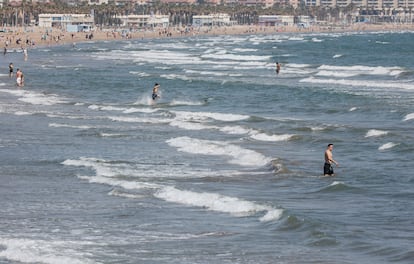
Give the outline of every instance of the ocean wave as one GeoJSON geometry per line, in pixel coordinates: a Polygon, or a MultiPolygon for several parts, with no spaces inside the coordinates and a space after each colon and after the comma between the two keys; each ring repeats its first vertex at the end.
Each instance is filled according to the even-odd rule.
{"type": "Polygon", "coordinates": [[[215,193],[199,193],[191,191],[180,190],[174,187],[169,186],[161,189],[155,193],[156,197],[167,201],[187,205],[201,207],[213,211],[228,213],[238,217],[244,217],[253,215],[259,212],[266,212],[259,220],[265,222],[279,220],[283,213],[283,209],[277,209],[267,206],[260,205],[253,202],[247,201],[234,197],[225,196],[215,193]]]}
{"type": "Polygon", "coordinates": [[[55,123],[51,123],[47,126],[51,127],[60,128],[69,128],[80,129],[87,130],[93,128],[92,126],[78,125],[61,124],[55,123]]]}
{"type": "Polygon", "coordinates": [[[381,151],[385,150],[390,149],[398,145],[398,144],[391,142],[387,142],[389,143],[386,143],[382,145],[377,149],[381,151]]]}
{"type": "Polygon", "coordinates": [[[401,74],[403,71],[403,69],[399,67],[389,67],[377,66],[375,67],[359,65],[345,66],[325,65],[321,65],[317,70],[333,71],[342,73],[347,74],[352,74],[359,75],[363,74],[368,75],[384,75],[395,76],[401,74]]]}
{"type": "Polygon", "coordinates": [[[366,133],[365,137],[378,137],[383,136],[388,134],[388,131],[379,130],[373,129],[370,130],[366,133]]]}
{"type": "MultiPolygon", "coordinates": [[[[201,192],[196,192],[184,190],[180,190],[173,186],[167,186],[160,184],[150,182],[136,181],[136,173],[147,174],[152,174],[148,170],[133,168],[133,164],[123,164],[92,158],[82,158],[78,160],[66,160],[61,164],[69,166],[77,166],[94,168],[95,172],[95,176],[84,176],[78,175],[79,179],[85,180],[91,183],[103,184],[120,188],[135,192],[133,193],[127,193],[123,191],[113,190],[107,194],[126,198],[139,199],[146,196],[141,193],[135,193],[137,191],[148,190],[152,190],[152,195],[156,198],[185,205],[196,206],[219,212],[229,213],[234,216],[241,217],[250,216],[264,211],[264,215],[260,217],[260,221],[264,222],[277,220],[282,216],[283,210],[267,206],[257,204],[253,202],[243,200],[236,197],[230,197],[215,193],[201,192]]],[[[166,173],[171,174],[170,166],[164,170],[158,166],[156,170],[158,174],[166,173]]],[[[214,172],[214,174],[223,174],[220,172],[214,172]]],[[[207,172],[211,175],[211,171],[207,172]]]]}
{"type": "Polygon", "coordinates": [[[200,106],[206,104],[206,101],[202,102],[203,101],[189,101],[185,100],[173,99],[169,104],[169,105],[174,106],[200,106]]]}
{"type": "MultiPolygon", "coordinates": [[[[76,160],[69,159],[62,162],[63,165],[67,166],[84,167],[93,169],[96,173],[92,176],[79,176],[82,178],[88,180],[95,180],[106,181],[101,183],[107,183],[105,184],[117,183],[119,181],[111,182],[111,178],[116,180],[117,177],[146,180],[149,179],[158,179],[167,178],[171,179],[186,178],[200,178],[223,177],[233,177],[243,175],[247,172],[242,171],[228,170],[215,170],[213,174],[211,169],[203,169],[185,165],[178,166],[180,165],[171,166],[168,164],[159,164],[155,167],[154,164],[141,164],[109,161],[101,159],[82,157],[76,160]],[[96,179],[91,179],[91,177],[100,177],[96,179]]],[[[248,171],[247,173],[251,174],[254,172],[248,171]]],[[[120,184],[111,184],[115,186],[120,184]]],[[[261,174],[261,172],[256,174],[261,174]]]]}
{"type": "Polygon", "coordinates": [[[176,138],[172,138],[166,141],[170,146],[175,147],[180,151],[195,154],[209,155],[216,156],[225,156],[230,157],[229,163],[244,166],[252,166],[257,167],[264,166],[272,160],[255,151],[247,149],[225,142],[196,139],[188,137],[178,137],[176,138]]]}
{"type": "Polygon", "coordinates": [[[222,60],[239,61],[250,61],[248,62],[255,61],[266,61],[272,58],[270,57],[272,56],[263,56],[245,55],[225,54],[203,54],[205,55],[201,55],[201,58],[205,59],[205,58],[222,60]]]}
{"type": "Polygon", "coordinates": [[[361,80],[339,79],[320,79],[313,77],[308,77],[310,78],[305,78],[299,81],[301,82],[321,84],[337,84],[347,86],[360,86],[365,87],[386,88],[392,88],[401,89],[414,90],[414,83],[408,83],[388,81],[371,81],[361,80]]]}
{"type": "Polygon", "coordinates": [[[49,106],[59,104],[65,104],[69,102],[65,100],[57,95],[53,94],[47,94],[30,91],[24,90],[12,90],[0,89],[0,92],[3,92],[11,94],[21,98],[17,100],[27,103],[35,105],[42,105],[49,106]]]}
{"type": "Polygon", "coordinates": [[[19,238],[0,238],[0,245],[2,245],[6,248],[0,250],[0,257],[13,262],[26,263],[40,263],[53,264],[57,263],[66,264],[82,264],[97,263],[87,258],[91,255],[87,252],[84,252],[85,247],[92,244],[91,242],[75,241],[58,241],[37,239],[19,238]]]}
{"type": "Polygon", "coordinates": [[[357,72],[347,72],[329,71],[323,70],[321,71],[320,71],[315,74],[316,76],[331,77],[343,77],[343,78],[356,76],[360,74],[357,72]]]}
{"type": "Polygon", "coordinates": [[[264,133],[254,133],[256,134],[251,134],[250,137],[256,140],[261,141],[275,142],[282,141],[287,141],[291,139],[294,135],[290,134],[278,135],[268,135],[264,133]]]}
{"type": "Polygon", "coordinates": [[[251,117],[247,115],[235,114],[220,113],[210,112],[199,112],[177,111],[172,111],[176,116],[177,119],[182,120],[195,120],[199,121],[202,120],[213,119],[218,121],[222,121],[229,122],[245,120],[251,117]]]}
{"type": "Polygon", "coordinates": [[[408,121],[414,119],[414,113],[409,113],[411,114],[407,114],[403,119],[403,121],[408,121]]]}
{"type": "Polygon", "coordinates": [[[156,118],[144,117],[133,117],[115,116],[108,116],[107,118],[113,121],[131,123],[143,123],[160,124],[167,123],[171,122],[171,119],[156,118]]]}
{"type": "MultiPolygon", "coordinates": [[[[345,182],[341,181],[333,181],[332,183],[325,187],[324,187],[317,191],[318,193],[321,192],[331,192],[348,191],[357,190],[358,188],[353,187],[346,184],[345,182]]],[[[330,178],[328,177],[323,177],[326,178],[330,178]]]]}

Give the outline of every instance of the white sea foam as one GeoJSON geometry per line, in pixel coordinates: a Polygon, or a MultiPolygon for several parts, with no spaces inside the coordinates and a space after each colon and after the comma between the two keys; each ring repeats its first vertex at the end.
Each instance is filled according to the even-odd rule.
{"type": "MultiPolygon", "coordinates": [[[[264,214],[259,221],[271,221],[278,220],[281,216],[284,210],[261,205],[233,197],[229,197],[214,193],[200,193],[189,191],[179,190],[172,186],[167,186],[150,182],[142,182],[134,180],[136,174],[149,177],[147,174],[180,174],[180,177],[188,177],[188,174],[200,176],[200,174],[206,176],[211,176],[213,172],[201,170],[190,172],[186,170],[184,171],[172,171],[170,166],[164,170],[159,167],[151,172],[151,169],[147,170],[143,168],[131,168],[131,164],[116,164],[103,160],[91,158],[82,158],[78,160],[65,160],[62,164],[69,166],[76,166],[89,167],[95,170],[95,176],[77,176],[81,179],[93,183],[103,184],[133,191],[148,189],[154,191],[153,195],[158,198],[169,202],[173,202],[186,205],[197,206],[214,211],[229,213],[234,216],[242,217],[243,216],[250,216],[263,212],[264,214]],[[130,180],[124,178],[129,176],[130,180]],[[122,179],[117,177],[122,175],[122,179]]],[[[127,193],[116,190],[112,190],[109,195],[117,196],[134,199],[139,199],[145,196],[141,193],[127,193]]],[[[241,174],[239,172],[214,171],[214,175],[232,175],[241,174]]]]}
{"type": "Polygon", "coordinates": [[[200,56],[202,57],[200,58],[209,58],[221,60],[243,61],[250,61],[248,62],[255,61],[266,61],[272,58],[270,57],[272,56],[262,56],[246,55],[226,54],[205,54],[200,56]]]}
{"type": "Polygon", "coordinates": [[[388,134],[388,131],[379,130],[373,129],[370,130],[366,133],[365,137],[378,137],[383,136],[388,134]]]}
{"type": "Polygon", "coordinates": [[[287,40],[296,41],[302,41],[305,39],[302,37],[291,37],[287,40]]]}
{"type": "Polygon", "coordinates": [[[180,80],[189,81],[192,79],[186,76],[187,75],[171,74],[161,74],[160,77],[163,78],[171,80],[179,79],[180,80]]]}
{"type": "Polygon", "coordinates": [[[133,113],[153,113],[159,111],[159,109],[147,108],[129,108],[125,110],[122,112],[126,114],[133,113]]]}
{"type": "Polygon", "coordinates": [[[65,264],[79,264],[98,263],[88,259],[89,254],[88,252],[82,252],[84,247],[91,244],[90,242],[74,241],[56,241],[36,239],[14,238],[0,238],[0,245],[2,245],[6,248],[0,250],[0,257],[9,261],[21,263],[39,263],[54,264],[58,263],[65,264]]]}
{"type": "Polygon", "coordinates": [[[23,111],[16,111],[14,114],[18,116],[31,115],[34,113],[31,113],[23,111]]]}
{"type": "Polygon", "coordinates": [[[256,140],[263,141],[275,142],[280,141],[287,141],[291,139],[294,136],[290,134],[278,135],[268,135],[264,133],[258,133],[256,134],[252,134],[250,137],[256,140]]]}
{"type": "Polygon", "coordinates": [[[222,127],[218,127],[217,129],[224,133],[237,135],[253,133],[255,132],[255,130],[247,128],[240,126],[226,126],[222,127]]]}
{"type": "Polygon", "coordinates": [[[193,120],[200,121],[210,119],[214,119],[214,120],[230,122],[244,120],[249,118],[251,117],[247,115],[233,114],[220,113],[208,112],[199,112],[177,111],[172,111],[176,116],[178,120],[193,120]]]}
{"type": "Polygon", "coordinates": [[[50,122],[49,127],[62,128],[68,128],[81,129],[85,129],[85,130],[93,128],[91,126],[77,125],[61,124],[55,123],[51,123],[50,122]]]}
{"type": "MultiPolygon", "coordinates": [[[[115,163],[117,164],[100,159],[82,157],[77,160],[73,160],[69,159],[62,162],[63,165],[70,166],[85,167],[93,169],[95,172],[94,176],[78,176],[89,181],[91,177],[112,178],[116,179],[119,175],[123,179],[126,177],[133,179],[145,179],[170,178],[174,179],[179,178],[188,178],[219,177],[230,177],[242,175],[244,172],[229,170],[214,170],[214,172],[210,169],[195,168],[187,165],[178,166],[162,165],[155,166],[152,164],[137,164],[115,163]]],[[[112,184],[108,179],[101,183],[112,184]]],[[[249,175],[254,172],[249,171],[249,175]]],[[[118,182],[116,185],[119,186],[118,182]]]]}
{"type": "Polygon", "coordinates": [[[344,183],[343,181],[335,181],[331,183],[330,186],[333,186],[345,184],[344,183]]]}
{"type": "Polygon", "coordinates": [[[174,51],[170,49],[168,50],[141,50],[143,51],[135,50],[131,51],[119,50],[114,50],[110,52],[104,53],[97,53],[93,56],[98,59],[103,59],[122,60],[133,61],[136,63],[155,63],[169,65],[191,64],[195,64],[199,65],[201,60],[200,58],[183,52],[174,51]]]}
{"type": "Polygon", "coordinates": [[[130,71],[131,74],[136,75],[140,77],[146,77],[151,76],[149,73],[143,72],[130,71]]]}
{"type": "Polygon", "coordinates": [[[102,137],[120,137],[125,136],[124,134],[114,133],[100,133],[98,134],[102,137]]]}
{"type": "Polygon", "coordinates": [[[233,49],[233,51],[238,52],[255,52],[259,50],[255,49],[241,48],[237,48],[233,49]]]}
{"type": "Polygon", "coordinates": [[[312,42],[323,42],[324,40],[316,38],[312,38],[312,42]]]}
{"type": "Polygon", "coordinates": [[[18,100],[24,102],[29,103],[35,105],[54,105],[58,104],[67,103],[66,101],[56,95],[52,94],[46,94],[30,91],[19,89],[21,90],[13,90],[1,89],[0,92],[3,92],[15,95],[15,96],[19,96],[18,100]]]}
{"type": "Polygon", "coordinates": [[[183,129],[190,130],[196,130],[213,129],[218,129],[218,127],[214,126],[210,126],[202,124],[195,122],[189,122],[177,120],[175,120],[169,123],[171,124],[169,125],[183,129]]]}
{"type": "Polygon", "coordinates": [[[244,166],[256,166],[254,167],[264,166],[269,163],[271,159],[255,151],[243,148],[239,146],[230,144],[225,142],[196,139],[188,137],[176,137],[178,138],[173,138],[166,141],[170,146],[175,147],[180,151],[195,154],[209,155],[216,156],[225,156],[230,157],[229,163],[244,166]]]}
{"type": "Polygon", "coordinates": [[[143,123],[160,124],[167,123],[171,122],[171,119],[156,118],[138,117],[133,117],[115,116],[108,116],[108,119],[119,122],[134,123],[143,123]]]}
{"type": "Polygon", "coordinates": [[[129,190],[154,189],[156,189],[160,188],[160,185],[152,183],[143,182],[135,181],[131,181],[121,180],[114,178],[98,176],[78,176],[78,178],[85,180],[86,180],[91,183],[105,184],[106,185],[121,187],[124,189],[129,190]]]}
{"type": "Polygon", "coordinates": [[[197,101],[193,101],[181,100],[175,99],[171,101],[169,105],[174,106],[184,105],[191,106],[198,106],[206,104],[204,103],[206,102],[197,101]]]}
{"type": "Polygon", "coordinates": [[[409,113],[411,114],[407,114],[404,118],[403,121],[406,121],[414,119],[414,113],[409,113]]]}
{"type": "Polygon", "coordinates": [[[265,212],[265,215],[260,218],[261,221],[271,221],[278,220],[282,216],[283,210],[281,209],[276,209],[269,206],[260,205],[253,202],[247,201],[234,197],[225,196],[215,193],[199,193],[190,191],[180,190],[174,187],[169,186],[161,189],[154,195],[160,199],[172,202],[192,206],[202,207],[212,211],[228,213],[235,216],[242,217],[250,216],[260,212],[265,212]]]}
{"type": "Polygon", "coordinates": [[[290,63],[285,66],[288,66],[294,68],[308,68],[312,66],[309,64],[300,64],[290,63]]]}
{"type": "Polygon", "coordinates": [[[329,71],[323,70],[316,73],[316,76],[333,77],[343,77],[343,78],[355,76],[359,75],[359,73],[357,72],[347,72],[329,71]]]}
{"type": "Polygon", "coordinates": [[[345,66],[323,65],[322,65],[317,69],[320,70],[339,72],[350,74],[355,74],[376,75],[384,75],[395,76],[401,74],[403,71],[403,69],[399,67],[387,67],[379,66],[375,67],[359,65],[345,66]]]}
{"type": "Polygon", "coordinates": [[[310,78],[305,78],[299,81],[302,82],[321,84],[337,84],[347,86],[360,86],[365,87],[386,88],[390,88],[403,89],[414,90],[414,83],[407,83],[388,81],[374,81],[342,79],[320,79],[312,77],[308,77],[310,78]]]}
{"type": "Polygon", "coordinates": [[[398,144],[391,142],[387,142],[389,143],[386,143],[382,145],[377,149],[380,150],[380,151],[390,149],[398,145],[398,144]]]}
{"type": "Polygon", "coordinates": [[[124,111],[128,109],[114,106],[93,105],[90,105],[89,107],[88,105],[88,108],[93,110],[110,111],[124,111]]]}

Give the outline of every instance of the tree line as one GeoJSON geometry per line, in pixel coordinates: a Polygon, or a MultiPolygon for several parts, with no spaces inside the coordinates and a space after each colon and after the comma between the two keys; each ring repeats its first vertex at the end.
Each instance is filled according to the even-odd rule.
{"type": "Polygon", "coordinates": [[[156,14],[169,15],[171,25],[183,25],[192,24],[192,17],[195,15],[205,15],[217,13],[225,13],[230,15],[230,19],[238,24],[245,25],[252,25],[257,24],[259,15],[291,15],[295,16],[306,15],[312,17],[316,17],[320,20],[335,22],[339,19],[343,20],[345,18],[355,11],[356,7],[352,5],[344,8],[334,7],[330,8],[326,7],[309,7],[302,5],[296,8],[286,5],[277,4],[269,8],[264,8],[260,6],[226,5],[220,5],[198,4],[194,5],[184,4],[168,4],[157,1],[147,5],[136,5],[130,2],[124,5],[115,5],[114,3],[90,6],[84,3],[74,6],[70,6],[61,0],[55,0],[49,4],[41,3],[36,4],[24,0],[20,6],[4,6],[0,11],[0,20],[3,26],[18,26],[31,25],[33,21],[38,21],[39,14],[46,13],[63,13],[88,14],[93,10],[96,25],[109,26],[117,26],[121,22],[116,17],[121,15],[144,14],[156,14]]]}

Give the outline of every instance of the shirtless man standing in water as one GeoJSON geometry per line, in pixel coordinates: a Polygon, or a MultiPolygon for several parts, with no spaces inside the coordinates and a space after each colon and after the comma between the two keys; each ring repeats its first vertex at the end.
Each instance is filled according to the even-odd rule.
{"type": "Polygon", "coordinates": [[[154,101],[161,96],[158,94],[158,90],[160,86],[158,83],[155,83],[154,88],[153,86],[152,98],[154,101]]]}
{"type": "Polygon", "coordinates": [[[22,87],[24,84],[24,79],[22,71],[19,69],[17,69],[16,76],[16,82],[19,87],[22,87]]]}
{"type": "Polygon", "coordinates": [[[328,144],[327,148],[325,152],[325,157],[324,172],[324,176],[334,176],[334,172],[332,167],[332,163],[333,163],[337,166],[339,166],[339,164],[333,159],[332,152],[333,148],[333,144],[328,144]]]}

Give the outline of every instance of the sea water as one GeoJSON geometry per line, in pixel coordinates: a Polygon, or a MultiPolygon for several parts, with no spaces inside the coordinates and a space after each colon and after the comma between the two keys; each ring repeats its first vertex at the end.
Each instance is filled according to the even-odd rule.
{"type": "Polygon", "coordinates": [[[414,65],[413,32],[377,33],[245,35],[79,43],[75,46],[41,47],[29,50],[27,61],[21,52],[10,52],[0,60],[4,73],[0,76],[0,169],[0,263],[319,263],[414,263],[414,161],[414,65]],[[328,143],[334,144],[333,158],[339,162],[335,177],[323,177],[323,154],[328,143]],[[25,86],[21,90],[7,73],[10,61],[24,72],[25,86]],[[154,103],[150,97],[155,82],[160,84],[161,98],[154,103]],[[275,73],[275,62],[282,64],[280,74],[275,73]]]}

